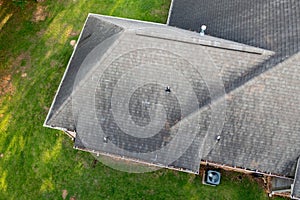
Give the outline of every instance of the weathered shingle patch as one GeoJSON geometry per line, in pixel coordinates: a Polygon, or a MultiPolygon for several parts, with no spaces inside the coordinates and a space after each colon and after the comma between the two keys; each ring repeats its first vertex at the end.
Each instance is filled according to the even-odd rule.
{"type": "MultiPolygon", "coordinates": [[[[297,159],[300,153],[300,108],[299,104],[300,100],[300,76],[299,72],[300,66],[300,52],[294,56],[282,63],[248,82],[241,87],[225,95],[227,101],[226,118],[220,142],[208,154],[203,156],[203,159],[226,164],[231,166],[244,167],[255,170],[289,176],[294,176],[297,159]]],[[[202,115],[200,111],[199,115],[202,115]]]]}
{"type": "Polygon", "coordinates": [[[296,0],[280,0],[282,1],[266,0],[262,1],[258,0],[251,1],[245,0],[214,0],[210,1],[202,0],[173,0],[172,10],[169,17],[169,25],[198,32],[202,24],[207,25],[206,33],[215,37],[226,39],[253,46],[273,51],[276,53],[270,59],[258,66],[242,74],[239,78],[233,79],[230,84],[225,84],[225,88],[227,92],[241,86],[246,82],[257,76],[300,51],[300,1],[296,0]]]}
{"type": "MultiPolygon", "coordinates": [[[[222,95],[212,77],[219,77],[221,83],[230,84],[231,80],[242,76],[246,72],[268,59],[273,54],[272,52],[225,40],[206,36],[200,38],[198,34],[191,32],[159,24],[94,15],[89,15],[88,19],[67,70],[45,124],[51,127],[73,130],[77,132],[75,142],[75,146],[80,148],[128,157],[167,167],[181,168],[190,172],[197,173],[198,171],[206,133],[198,130],[207,128],[210,123],[206,115],[195,117],[185,120],[201,107],[222,95]],[[115,116],[112,111],[111,99],[119,80],[134,72],[138,74],[129,78],[125,78],[123,85],[127,86],[116,94],[122,97],[127,95],[127,90],[136,85],[142,80],[153,80],[160,76],[159,81],[164,81],[164,85],[153,82],[134,89],[129,101],[129,110],[122,106],[117,110],[123,110],[120,115],[125,115],[128,111],[135,124],[142,126],[152,123],[147,106],[160,104],[166,112],[167,120],[164,126],[155,136],[145,139],[132,137],[124,133],[115,120],[115,116]],[[176,89],[183,84],[182,75],[186,78],[193,90],[183,89],[181,96],[185,98],[178,99],[178,95],[167,94],[163,89],[167,84],[176,89]],[[184,144],[170,147],[158,157],[153,150],[165,148],[175,138],[179,125],[186,130],[180,142],[184,144]],[[168,163],[170,157],[176,158],[177,154],[182,156],[174,162],[168,163]],[[180,72],[181,76],[167,74],[173,70],[180,72]],[[207,83],[210,82],[210,89],[218,91],[211,96],[207,83]],[[114,149],[107,142],[114,144],[114,149]],[[195,94],[196,101],[192,101],[195,94]],[[184,106],[186,111],[181,111],[184,106]],[[193,107],[196,102],[197,108],[193,107]],[[204,124],[199,123],[202,120],[204,124]]],[[[129,133],[139,134],[134,128],[129,126],[129,133]]],[[[215,141],[215,133],[212,133],[209,141],[215,141]]],[[[162,115],[163,111],[157,110],[155,115],[162,115]]],[[[158,120],[156,128],[160,128],[158,120]]],[[[208,109],[207,116],[211,113],[208,109]]]]}
{"type": "Polygon", "coordinates": [[[269,0],[262,1],[258,0],[251,1],[243,0],[229,0],[225,1],[221,0],[213,0],[209,1],[203,0],[174,0],[170,18],[169,25],[185,29],[199,32],[201,24],[204,24],[208,26],[206,33],[213,36],[230,40],[249,45],[271,50],[276,52],[280,52],[286,56],[290,56],[299,51],[300,23],[299,25],[300,11],[300,2],[297,0],[283,0],[279,1],[269,0]]]}
{"type": "Polygon", "coordinates": [[[55,99],[55,103],[53,104],[48,116],[48,120],[51,120],[51,118],[56,118],[55,114],[61,118],[51,122],[47,122],[46,125],[48,124],[54,127],[62,127],[71,130],[75,129],[73,118],[71,110],[71,99],[69,99],[73,90],[73,87],[77,73],[81,64],[85,58],[91,51],[97,45],[118,32],[122,31],[121,27],[106,22],[102,22],[94,18],[90,18],[86,23],[82,31],[80,39],[77,45],[76,50],[69,61],[68,68],[66,71],[55,99]],[[63,112],[62,116],[59,115],[60,112],[63,112]]]}

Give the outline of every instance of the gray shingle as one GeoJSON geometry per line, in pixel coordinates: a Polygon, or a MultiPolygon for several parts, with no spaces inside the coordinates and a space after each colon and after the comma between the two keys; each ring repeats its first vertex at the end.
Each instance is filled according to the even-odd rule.
{"type": "MultiPolygon", "coordinates": [[[[113,24],[102,21],[102,22],[94,18],[90,18],[86,23],[82,30],[81,37],[78,43],[76,50],[70,61],[69,60],[68,68],[65,73],[64,78],[62,81],[56,97],[55,102],[52,106],[51,110],[49,113],[48,120],[57,112],[62,112],[58,110],[66,105],[66,101],[70,102],[70,100],[66,100],[71,96],[73,89],[74,82],[78,71],[81,64],[85,58],[96,45],[102,42],[106,39],[119,32],[123,29],[113,24]]],[[[65,124],[66,128],[73,130],[75,127],[68,122],[65,124]]],[[[57,124],[61,121],[57,120],[52,126],[56,126],[61,127],[57,124]]],[[[71,108],[68,105],[66,109],[71,108]]],[[[46,124],[51,124],[46,122],[46,124]]]]}
{"type": "MultiPolygon", "coordinates": [[[[294,176],[296,162],[300,152],[300,139],[299,135],[300,129],[300,109],[299,105],[300,99],[300,76],[299,72],[300,66],[300,52],[283,63],[278,65],[261,75],[253,79],[239,88],[229,93],[225,97],[227,101],[226,118],[222,133],[222,139],[203,159],[226,164],[233,166],[244,167],[251,169],[256,170],[289,176],[294,176]]],[[[206,149],[210,149],[209,145],[212,146],[212,144],[207,143],[206,149]]]]}
{"type": "Polygon", "coordinates": [[[270,0],[261,1],[257,0],[250,1],[244,0],[229,0],[225,1],[221,0],[213,0],[209,1],[203,0],[173,0],[173,5],[170,17],[170,25],[189,30],[199,31],[202,24],[206,24],[208,28],[206,32],[213,36],[230,40],[282,53],[290,56],[299,51],[300,23],[299,25],[300,11],[300,2],[297,0],[282,0],[278,1],[270,0]]]}
{"type": "MultiPolygon", "coordinates": [[[[222,96],[222,92],[217,84],[229,84],[233,77],[237,78],[258,64],[263,62],[271,56],[273,52],[208,36],[200,37],[198,34],[164,25],[95,15],[90,15],[84,29],[63,81],[46,122],[50,126],[77,130],[75,146],[82,148],[119,155],[169,167],[181,168],[198,173],[205,133],[198,132],[202,126],[207,127],[207,123],[201,124],[200,121],[206,121],[202,116],[191,118],[195,111],[218,96],[222,96]],[[140,138],[131,136],[141,134],[144,126],[149,124],[154,125],[154,129],[158,129],[157,134],[148,138],[140,138]],[[132,90],[128,100],[128,110],[121,100],[128,94],[128,90],[132,90]],[[165,121],[150,120],[151,111],[153,116],[166,116],[165,121]],[[164,90],[165,85],[170,85],[173,91],[168,95],[164,90]],[[115,94],[117,100],[114,104],[119,108],[113,111],[112,100],[115,94]],[[133,119],[134,125],[127,125],[128,114],[133,119]],[[116,111],[122,120],[116,121],[116,111]],[[220,81],[212,80],[220,74],[220,81]],[[104,141],[104,137],[106,137],[113,146],[104,141]],[[184,135],[179,135],[180,130],[185,130],[184,135]],[[148,84],[141,84],[144,80],[148,84]],[[129,129],[124,131],[123,126],[129,129]],[[162,110],[156,106],[161,105],[162,110]],[[136,129],[137,124],[140,128],[136,129]],[[180,140],[176,140],[179,136],[180,140]]],[[[214,141],[215,135],[211,134],[210,140],[214,141]]],[[[209,108],[207,114],[211,114],[209,108]]]]}
{"type": "Polygon", "coordinates": [[[206,33],[215,37],[226,39],[249,45],[266,49],[276,52],[271,58],[262,64],[253,68],[238,78],[232,80],[230,84],[226,84],[225,88],[227,92],[233,90],[248,81],[300,51],[300,1],[296,0],[263,0],[265,1],[255,0],[251,1],[245,0],[213,0],[209,1],[203,0],[173,0],[172,10],[169,17],[169,25],[189,30],[199,31],[201,25],[206,23],[207,27],[206,33]]]}

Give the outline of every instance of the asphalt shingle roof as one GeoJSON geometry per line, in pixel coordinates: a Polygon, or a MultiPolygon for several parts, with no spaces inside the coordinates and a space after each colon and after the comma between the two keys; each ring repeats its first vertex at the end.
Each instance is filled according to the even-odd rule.
{"type": "MultiPolygon", "coordinates": [[[[225,95],[227,104],[226,113],[226,119],[223,128],[220,142],[212,148],[210,143],[206,142],[207,146],[205,149],[212,149],[203,155],[203,159],[232,166],[243,167],[255,170],[289,176],[294,176],[297,159],[300,154],[300,108],[299,104],[300,100],[300,52],[284,62],[248,82],[241,87],[225,95]]],[[[199,115],[203,115],[201,112],[207,113],[207,110],[200,111],[199,115]]]]}
{"type": "Polygon", "coordinates": [[[122,156],[162,166],[178,168],[198,174],[200,159],[208,160],[219,163],[288,176],[294,176],[295,180],[291,195],[300,198],[300,184],[299,162],[300,148],[300,72],[300,0],[266,0],[262,1],[234,0],[173,0],[168,23],[176,28],[160,24],[95,15],[89,15],[44,125],[51,127],[76,131],[75,147],[122,156]],[[223,121],[213,113],[214,108],[219,106],[226,101],[226,107],[223,121]],[[146,132],[149,124],[157,130],[157,134],[143,137],[134,137],[146,132]],[[181,28],[198,32],[202,24],[207,25],[206,36],[200,37],[198,33],[177,29],[181,28]],[[220,132],[209,128],[216,123],[224,123],[220,132]],[[171,93],[166,93],[163,88],[167,85],[171,86],[171,93]],[[185,79],[192,89],[181,90],[186,84],[185,79]],[[218,76],[224,88],[219,88],[218,76]],[[128,125],[128,115],[134,123],[128,125]],[[180,75],[174,74],[172,70],[178,71],[180,75]],[[216,136],[221,136],[220,141],[216,140],[216,136]],[[165,120],[154,120],[161,117],[165,120]],[[147,84],[141,84],[146,80],[147,84]]]}
{"type": "Polygon", "coordinates": [[[207,25],[206,34],[273,51],[275,53],[268,60],[244,73],[238,78],[232,77],[229,84],[224,82],[225,89],[228,94],[226,96],[228,105],[226,122],[223,129],[224,139],[209,152],[205,159],[221,163],[276,173],[284,175],[295,176],[295,186],[292,193],[297,196],[300,190],[298,182],[300,181],[299,173],[295,174],[296,162],[300,153],[299,128],[299,95],[299,78],[300,26],[300,0],[266,0],[262,1],[234,0],[225,1],[221,0],[173,0],[168,21],[168,25],[199,32],[202,24],[207,25]]]}
{"type": "MultiPolygon", "coordinates": [[[[75,141],[76,147],[123,156],[169,167],[182,168],[197,174],[206,133],[199,131],[210,125],[208,116],[202,115],[193,118],[193,113],[206,104],[223,95],[214,78],[220,76],[219,82],[229,84],[232,80],[243,76],[247,72],[269,59],[274,52],[208,36],[199,37],[199,34],[159,24],[94,15],[89,15],[78,44],[71,59],[57,95],[44,125],[52,127],[76,130],[77,134],[75,141]],[[131,137],[141,133],[149,123],[158,129],[157,134],[147,138],[141,138],[131,137]],[[157,151],[166,147],[176,138],[176,134],[180,128],[185,130],[180,140],[174,140],[180,143],[169,147],[163,153],[158,155],[157,151]],[[153,116],[162,116],[166,113],[166,121],[151,121],[153,116]],[[134,125],[126,125],[129,114],[139,129],[134,125]],[[173,92],[167,94],[164,90],[165,85],[170,85],[173,92]],[[112,105],[114,94],[118,100],[115,105],[119,108],[114,110],[112,105]],[[183,154],[180,158],[173,162],[169,159],[183,154]],[[184,86],[184,79],[191,86],[191,90],[184,86]],[[129,92],[133,90],[129,99],[124,99],[129,92]],[[116,113],[119,113],[121,120],[116,121],[116,113]],[[104,137],[108,139],[114,146],[108,144],[104,137]],[[128,100],[129,107],[122,103],[128,100]],[[141,84],[144,80],[148,84],[141,84]],[[151,112],[153,105],[155,112],[151,112]],[[129,129],[124,131],[123,126],[129,129]],[[157,105],[163,106],[159,109],[157,105]]],[[[215,141],[215,133],[209,135],[208,141],[215,141]]]]}
{"type": "MultiPolygon", "coordinates": [[[[164,25],[90,14],[88,18],[45,122],[46,126],[76,131],[75,147],[123,156],[167,167],[182,168],[188,172],[198,173],[200,159],[266,172],[295,177],[293,194],[297,197],[299,190],[299,173],[295,173],[300,150],[300,81],[299,24],[295,24],[299,9],[299,2],[287,1],[260,2],[258,7],[250,2],[246,4],[228,2],[225,6],[226,12],[222,10],[219,1],[206,2],[209,10],[215,4],[217,12],[206,12],[199,14],[207,17],[203,23],[208,25],[207,33],[224,39],[209,36],[200,36],[196,33],[164,25]],[[214,108],[219,106],[226,101],[223,126],[220,133],[210,128],[213,123],[223,123],[213,112],[214,108]],[[290,25],[274,26],[274,18],[290,20],[290,25]],[[155,135],[146,135],[149,123],[157,131],[155,135]],[[274,12],[266,8],[282,8],[286,8],[286,12],[274,12]],[[167,93],[164,89],[168,84],[171,88],[172,93],[167,93]],[[231,22],[232,29],[226,29],[227,23],[231,22]],[[219,142],[215,139],[218,135],[222,136],[219,142]],[[209,19],[209,16],[217,14],[216,18],[209,19]],[[181,128],[185,131],[176,139],[180,132],[181,128]],[[128,123],[128,115],[134,123],[128,123]],[[261,7],[267,11],[262,15],[261,7]],[[241,43],[224,40],[230,39],[241,43]],[[254,29],[249,35],[250,27],[254,29]],[[227,13],[233,15],[226,18],[227,13]],[[134,137],[141,134],[144,137],[134,137]],[[170,145],[175,140],[176,145],[170,145]],[[224,88],[219,87],[221,82],[224,88]]],[[[174,0],[170,21],[171,25],[179,19],[182,13],[175,12],[180,3],[174,0]]],[[[183,16],[182,28],[190,25],[183,16]]],[[[195,5],[187,9],[196,9],[199,4],[195,5]]],[[[185,0],[187,4],[192,2],[185,0]]]]}
{"type": "Polygon", "coordinates": [[[245,44],[270,50],[276,53],[272,57],[261,65],[244,74],[242,79],[240,78],[233,80],[231,85],[225,85],[226,92],[228,92],[242,85],[248,81],[300,51],[300,1],[296,0],[268,0],[262,1],[256,0],[252,1],[244,0],[213,0],[209,1],[203,0],[173,0],[172,6],[169,17],[169,25],[193,31],[199,31],[202,24],[207,25],[206,34],[216,37],[230,40],[245,44]]]}
{"type": "Polygon", "coordinates": [[[213,0],[209,1],[205,0],[173,0],[173,4],[171,13],[169,17],[169,25],[189,30],[199,31],[202,24],[207,25],[206,33],[213,36],[230,40],[274,51],[279,52],[284,56],[291,56],[300,50],[299,44],[300,32],[300,25],[299,21],[300,15],[300,2],[297,0],[263,0],[265,1],[255,0],[251,1],[245,0],[213,0]]]}
{"type": "Polygon", "coordinates": [[[49,112],[48,120],[50,120],[55,111],[58,112],[62,112],[61,115],[57,115],[56,117],[61,117],[53,122],[53,126],[66,128],[70,130],[74,130],[74,120],[72,116],[72,112],[68,112],[71,108],[70,101],[70,97],[73,90],[73,86],[78,71],[81,65],[85,58],[97,45],[113,35],[121,31],[122,28],[112,24],[104,21],[102,22],[92,17],[85,25],[84,30],[81,35],[81,38],[77,45],[76,50],[73,54],[71,60],[73,62],[68,63],[68,68],[65,73],[63,80],[60,85],[59,91],[57,94],[56,100],[52,107],[52,112],[49,112]]]}

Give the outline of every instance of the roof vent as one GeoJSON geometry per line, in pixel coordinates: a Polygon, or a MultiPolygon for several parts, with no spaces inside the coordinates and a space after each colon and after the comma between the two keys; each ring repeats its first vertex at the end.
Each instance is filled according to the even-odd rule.
{"type": "Polygon", "coordinates": [[[200,36],[204,36],[205,35],[205,31],[207,28],[207,26],[206,25],[202,25],[201,27],[200,36]]]}
{"type": "Polygon", "coordinates": [[[103,139],[103,141],[104,143],[108,143],[109,137],[107,136],[106,135],[103,139]]]}
{"type": "Polygon", "coordinates": [[[170,93],[171,91],[170,86],[168,86],[165,88],[165,92],[170,93]]]}

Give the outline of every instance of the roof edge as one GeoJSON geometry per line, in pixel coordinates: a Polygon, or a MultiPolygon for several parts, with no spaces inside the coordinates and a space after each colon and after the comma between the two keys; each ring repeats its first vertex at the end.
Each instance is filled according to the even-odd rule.
{"type": "Polygon", "coordinates": [[[160,39],[169,40],[197,45],[205,46],[234,51],[236,51],[254,54],[265,55],[270,56],[275,54],[275,52],[264,49],[259,48],[247,45],[241,43],[237,43],[233,41],[228,40],[218,41],[213,39],[217,37],[207,36],[191,37],[179,37],[181,38],[170,36],[172,35],[165,36],[162,34],[156,32],[146,31],[145,32],[146,27],[145,29],[137,29],[136,31],[136,35],[140,35],[140,36],[156,38],[160,39]]]}
{"type": "Polygon", "coordinates": [[[84,30],[84,28],[90,16],[90,14],[89,13],[85,21],[79,36],[75,45],[73,49],[72,55],[71,56],[69,60],[63,76],[60,83],[53,100],[50,107],[46,118],[43,124],[44,127],[50,127],[50,128],[52,127],[48,124],[46,123],[49,121],[50,115],[52,111],[54,105],[56,101],[56,99],[60,90],[62,86],[62,84],[65,78],[67,73],[70,66],[70,64],[74,55],[80,40],[81,40],[82,34],[84,30]]]}
{"type": "MultiPolygon", "coordinates": [[[[145,23],[154,25],[167,26],[166,24],[159,23],[155,22],[140,20],[138,19],[126,18],[114,16],[104,15],[93,13],[89,13],[88,16],[89,18],[89,16],[100,17],[104,19],[112,19],[125,20],[133,22],[141,23],[145,23]]],[[[183,28],[182,30],[184,30],[183,28]]]]}
{"type": "Polygon", "coordinates": [[[292,198],[300,199],[300,196],[294,196],[295,193],[294,190],[295,187],[294,187],[297,181],[300,181],[298,180],[297,179],[297,174],[300,174],[300,157],[298,157],[297,165],[295,173],[294,181],[292,186],[291,195],[292,198]]]}
{"type": "MultiPolygon", "coordinates": [[[[193,35],[189,35],[189,39],[185,38],[167,38],[154,32],[149,32],[138,29],[136,30],[136,34],[144,36],[160,38],[165,39],[172,39],[175,41],[179,41],[206,46],[210,46],[218,48],[230,50],[243,52],[250,53],[265,55],[269,55],[270,56],[275,54],[275,52],[265,49],[233,41],[207,35],[203,36],[200,37],[199,33],[175,27],[160,23],[134,19],[125,18],[105,15],[97,14],[93,13],[89,13],[89,16],[92,16],[100,18],[103,20],[107,20],[111,22],[109,23],[115,23],[110,21],[111,20],[121,20],[130,22],[143,23],[145,24],[158,26],[170,29],[175,31],[178,30],[191,34],[195,34],[193,35]],[[221,40],[222,41],[217,41],[217,40],[221,40]],[[195,36],[199,35],[199,37],[195,36]]],[[[116,22],[115,21],[119,27],[121,25],[116,22]]],[[[168,37],[170,37],[169,34],[168,37]]]]}
{"type": "Polygon", "coordinates": [[[133,158],[128,157],[124,156],[117,155],[115,154],[107,153],[99,151],[92,150],[87,148],[83,148],[78,146],[74,146],[73,148],[79,150],[87,152],[94,154],[97,154],[110,157],[113,158],[120,159],[126,161],[134,162],[136,163],[150,166],[155,167],[169,169],[178,171],[185,172],[192,174],[194,174],[198,175],[199,174],[199,170],[198,172],[194,172],[190,170],[179,168],[174,167],[170,166],[166,166],[161,164],[157,164],[144,161],[133,158]]]}
{"type": "Polygon", "coordinates": [[[173,7],[174,1],[175,0],[172,0],[169,8],[168,16],[166,24],[169,25],[171,15],[173,7]]]}

